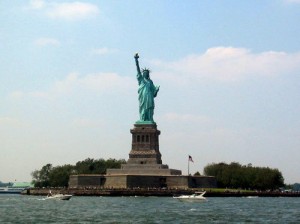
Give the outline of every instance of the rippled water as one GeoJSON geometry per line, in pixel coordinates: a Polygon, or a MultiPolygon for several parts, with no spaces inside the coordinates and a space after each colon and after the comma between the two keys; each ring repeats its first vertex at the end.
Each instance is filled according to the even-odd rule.
{"type": "Polygon", "coordinates": [[[300,198],[208,198],[208,202],[192,203],[178,201],[170,197],[72,197],[70,201],[43,200],[43,197],[33,196],[9,195],[0,195],[0,223],[300,223],[300,198]]]}

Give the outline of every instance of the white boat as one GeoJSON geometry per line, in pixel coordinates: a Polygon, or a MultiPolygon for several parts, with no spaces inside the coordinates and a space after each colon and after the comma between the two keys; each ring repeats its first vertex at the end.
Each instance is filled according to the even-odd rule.
{"type": "Polygon", "coordinates": [[[172,197],[179,200],[180,201],[195,202],[199,202],[203,201],[202,202],[207,200],[204,196],[204,194],[207,192],[205,191],[203,192],[195,192],[194,194],[190,195],[183,195],[176,197],[172,197]]]}
{"type": "Polygon", "coordinates": [[[49,200],[48,199],[64,200],[70,200],[72,196],[73,195],[63,194],[53,194],[52,196],[51,190],[50,192],[45,199],[49,200]]]}

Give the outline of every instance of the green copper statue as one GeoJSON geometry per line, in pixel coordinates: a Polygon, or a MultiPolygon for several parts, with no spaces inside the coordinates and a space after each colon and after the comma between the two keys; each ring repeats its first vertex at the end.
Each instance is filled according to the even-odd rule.
{"type": "Polygon", "coordinates": [[[154,102],[154,98],[156,97],[159,90],[159,86],[154,86],[154,85],[149,75],[150,71],[147,69],[140,70],[140,69],[138,60],[139,56],[137,52],[134,57],[135,59],[137,70],[137,78],[139,86],[138,92],[139,96],[139,108],[140,120],[135,123],[139,123],[146,124],[151,123],[155,123],[153,119],[154,109],[155,105],[154,102]]]}

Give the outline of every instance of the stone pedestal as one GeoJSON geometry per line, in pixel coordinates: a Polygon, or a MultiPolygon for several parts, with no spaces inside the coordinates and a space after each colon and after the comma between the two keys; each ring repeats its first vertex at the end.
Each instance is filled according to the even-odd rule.
{"type": "Polygon", "coordinates": [[[131,129],[132,139],[132,148],[129,154],[129,159],[127,163],[130,164],[162,164],[161,155],[159,151],[159,138],[160,132],[157,128],[156,124],[135,124],[133,129],[131,129]]]}
{"type": "Polygon", "coordinates": [[[181,170],[169,169],[168,165],[162,164],[161,154],[159,150],[159,138],[160,132],[157,128],[156,124],[144,124],[136,123],[131,131],[132,137],[132,145],[127,164],[123,164],[120,169],[107,169],[107,175],[118,175],[122,174],[139,175],[181,175],[181,170]]]}

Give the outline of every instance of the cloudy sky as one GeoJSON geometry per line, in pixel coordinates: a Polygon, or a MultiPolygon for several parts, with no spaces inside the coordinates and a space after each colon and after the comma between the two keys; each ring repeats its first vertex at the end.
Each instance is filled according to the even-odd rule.
{"type": "Polygon", "coordinates": [[[300,182],[300,136],[300,25],[300,0],[255,0],[251,1],[221,0],[186,1],[174,0],[118,0],[105,1],[93,0],[78,1],[40,0],[1,0],[0,8],[0,181],[31,181],[30,173],[48,163],[55,165],[72,164],[87,158],[105,158],[127,159],[131,146],[130,130],[138,119],[138,108],[136,70],[133,55],[139,51],[141,67],[150,68],[152,81],[161,87],[157,98],[154,118],[160,131],[160,147],[163,163],[187,173],[188,154],[193,157],[194,163],[190,163],[190,171],[203,173],[203,167],[209,163],[236,162],[279,169],[283,174],[286,183],[300,182]]]}

